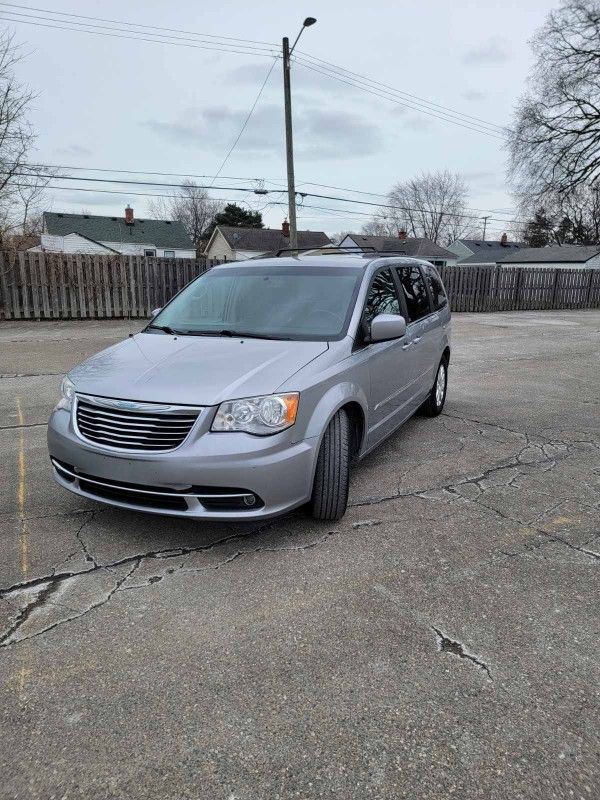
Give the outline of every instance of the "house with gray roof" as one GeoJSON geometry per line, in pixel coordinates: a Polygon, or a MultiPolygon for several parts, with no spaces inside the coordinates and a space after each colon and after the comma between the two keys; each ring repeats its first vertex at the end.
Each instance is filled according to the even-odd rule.
{"type": "Polygon", "coordinates": [[[554,245],[540,248],[524,248],[508,253],[497,263],[502,266],[521,267],[540,267],[570,269],[581,269],[600,268],[600,245],[587,246],[573,245],[554,245]]]}
{"type": "Polygon", "coordinates": [[[456,255],[449,250],[438,245],[427,238],[407,237],[404,231],[400,231],[398,237],[388,236],[379,236],[356,234],[347,234],[340,243],[339,247],[361,247],[372,248],[379,252],[392,252],[426,260],[438,267],[451,266],[456,263],[456,255]]]}
{"type": "Polygon", "coordinates": [[[168,220],[135,219],[133,209],[127,207],[123,216],[106,216],[52,212],[43,212],[43,225],[40,244],[30,249],[36,251],[110,255],[117,254],[179,258],[195,258],[196,254],[195,248],[182,223],[168,220]]]}
{"type": "MultiPolygon", "coordinates": [[[[284,220],[281,229],[258,228],[217,225],[204,251],[207,258],[230,261],[247,259],[275,252],[281,249],[289,248],[289,223],[284,220]]],[[[298,248],[317,248],[330,245],[330,240],[324,232],[314,231],[297,231],[298,243],[298,248]]]]}
{"type": "Polygon", "coordinates": [[[449,250],[455,254],[458,265],[487,266],[493,267],[506,256],[510,255],[528,246],[522,242],[512,242],[508,240],[507,234],[503,234],[500,240],[489,240],[459,239],[447,246],[449,250]]]}

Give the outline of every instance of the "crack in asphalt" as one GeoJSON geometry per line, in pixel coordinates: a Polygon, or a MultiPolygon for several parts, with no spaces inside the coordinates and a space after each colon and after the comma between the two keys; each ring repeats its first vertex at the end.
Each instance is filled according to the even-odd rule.
{"type": "Polygon", "coordinates": [[[445,634],[435,626],[431,626],[436,635],[438,650],[440,652],[447,652],[461,659],[466,660],[472,663],[487,674],[489,682],[494,682],[488,665],[477,656],[469,652],[463,644],[459,641],[451,638],[445,634]]]}
{"type": "Polygon", "coordinates": [[[31,428],[40,427],[47,427],[47,421],[42,423],[31,423],[19,425],[12,425],[0,426],[0,430],[10,430],[31,428]]]}
{"type": "MultiPolygon", "coordinates": [[[[81,618],[91,612],[107,604],[120,587],[138,568],[142,559],[138,559],[133,565],[131,569],[120,578],[116,580],[114,585],[102,600],[92,603],[80,612],[76,612],[73,608],[60,603],[55,604],[74,612],[72,616],[60,619],[32,634],[16,639],[12,638],[30,617],[32,613],[48,603],[53,593],[57,591],[62,581],[49,580],[48,587],[44,587],[17,617],[15,621],[8,631],[0,637],[0,648],[9,647],[38,637],[64,624],[81,618]]],[[[89,571],[79,574],[88,575],[89,571]]]]}
{"type": "Polygon", "coordinates": [[[89,550],[82,536],[84,528],[94,520],[97,513],[95,510],[92,510],[76,532],[75,535],[83,551],[86,561],[92,563],[95,568],[99,566],[95,558],[89,550]]]}
{"type": "MultiPolygon", "coordinates": [[[[273,527],[275,523],[271,522],[245,534],[235,533],[211,544],[197,547],[152,551],[127,557],[108,564],[99,564],[93,560],[94,566],[87,570],[59,573],[30,580],[0,590],[0,599],[10,603],[8,598],[17,593],[40,587],[33,599],[20,611],[12,625],[0,637],[0,648],[11,646],[38,636],[61,625],[78,618],[106,604],[116,592],[139,589],[161,581],[168,575],[178,571],[191,572],[202,572],[209,569],[219,569],[242,556],[260,552],[298,552],[314,548],[339,531],[332,530],[315,540],[304,545],[275,547],[261,546],[248,550],[238,550],[222,561],[205,567],[187,567],[183,564],[176,569],[168,569],[165,575],[153,575],[144,583],[127,586],[122,586],[137,570],[146,559],[159,559],[164,560],[212,550],[237,539],[246,539],[260,534],[273,527]],[[56,622],[29,636],[14,639],[15,634],[30,617],[33,612],[42,608],[65,582],[79,577],[86,578],[99,572],[110,572],[116,568],[131,564],[131,568],[125,576],[116,580],[114,586],[102,601],[93,603],[81,612],[56,622]]],[[[80,529],[91,521],[89,518],[80,529]]]]}

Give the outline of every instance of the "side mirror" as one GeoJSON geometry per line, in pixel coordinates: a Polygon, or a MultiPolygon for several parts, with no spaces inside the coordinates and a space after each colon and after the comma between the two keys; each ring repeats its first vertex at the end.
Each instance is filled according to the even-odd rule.
{"type": "Polygon", "coordinates": [[[371,342],[385,341],[389,340],[402,338],[406,332],[406,322],[403,316],[394,314],[377,314],[371,322],[370,338],[371,342]]]}
{"type": "Polygon", "coordinates": [[[152,311],[150,315],[151,320],[152,319],[156,317],[160,312],[162,310],[160,307],[153,310],[152,311]]]}

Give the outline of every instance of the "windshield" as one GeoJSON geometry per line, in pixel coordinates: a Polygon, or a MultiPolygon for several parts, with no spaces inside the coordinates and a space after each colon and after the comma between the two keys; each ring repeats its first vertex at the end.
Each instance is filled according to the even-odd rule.
{"type": "Polygon", "coordinates": [[[331,340],[344,338],[362,273],[358,268],[311,266],[300,264],[291,266],[263,265],[215,268],[191,283],[154,319],[148,328],[167,332],[195,335],[242,335],[260,338],[315,340],[331,340]]]}

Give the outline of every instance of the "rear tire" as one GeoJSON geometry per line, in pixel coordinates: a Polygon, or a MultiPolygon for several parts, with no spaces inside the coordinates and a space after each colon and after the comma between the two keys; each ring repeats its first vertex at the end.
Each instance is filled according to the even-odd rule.
{"type": "Polygon", "coordinates": [[[422,412],[426,415],[432,417],[438,416],[442,412],[446,398],[448,374],[448,361],[446,357],[443,357],[438,367],[434,384],[428,397],[421,408],[422,412]]]}
{"type": "Polygon", "coordinates": [[[350,422],[347,413],[342,409],[335,414],[330,422],[324,434],[318,456],[311,500],[309,505],[311,514],[316,520],[331,521],[339,520],[346,512],[349,487],[350,438],[350,422]]]}

